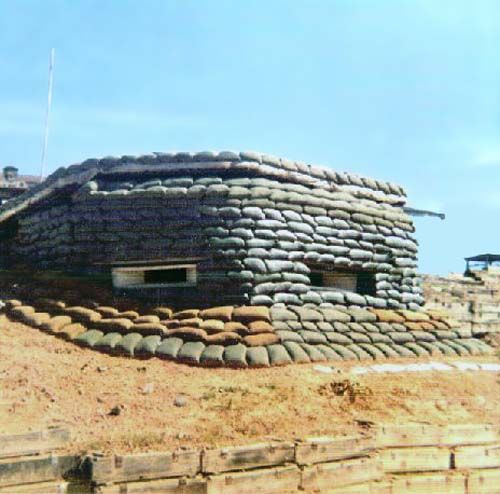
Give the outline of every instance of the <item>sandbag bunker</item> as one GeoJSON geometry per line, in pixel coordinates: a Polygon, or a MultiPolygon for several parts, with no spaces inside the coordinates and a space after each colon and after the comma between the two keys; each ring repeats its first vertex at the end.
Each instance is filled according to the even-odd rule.
{"type": "Polygon", "coordinates": [[[23,266],[50,271],[62,271],[92,279],[107,279],[117,299],[127,296],[143,302],[148,308],[145,314],[126,314],[93,301],[89,306],[69,305],[63,300],[35,300],[27,306],[24,301],[12,300],[8,305],[10,315],[42,329],[62,334],[80,344],[131,355],[156,355],[198,364],[247,366],[355,358],[429,355],[434,352],[452,356],[488,351],[488,347],[438,314],[422,312],[423,296],[416,268],[417,247],[411,218],[404,212],[405,192],[393,184],[250,152],[196,153],[166,153],[93,159],[57,171],[41,184],[0,207],[0,260],[5,267],[23,266]]]}

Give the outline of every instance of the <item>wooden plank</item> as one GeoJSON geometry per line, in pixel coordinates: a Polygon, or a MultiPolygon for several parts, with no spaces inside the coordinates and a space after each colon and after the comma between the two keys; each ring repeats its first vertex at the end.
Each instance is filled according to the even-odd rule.
{"type": "Polygon", "coordinates": [[[317,464],[303,469],[301,479],[301,489],[306,490],[321,491],[365,482],[381,480],[383,475],[383,471],[379,461],[372,458],[359,458],[357,459],[328,463],[317,464]]]}
{"type": "Polygon", "coordinates": [[[19,434],[0,435],[0,458],[14,457],[19,456],[24,456],[43,453],[54,450],[63,446],[70,441],[70,431],[59,427],[54,427],[46,430],[19,434]]]}
{"type": "Polygon", "coordinates": [[[285,464],[294,461],[295,449],[294,444],[290,442],[277,442],[273,443],[268,443],[256,444],[245,446],[230,447],[213,450],[205,450],[202,455],[202,473],[217,473],[229,471],[240,470],[268,466],[276,466],[285,464]]]}
{"type": "Polygon", "coordinates": [[[290,466],[270,468],[239,473],[224,474],[219,476],[210,477],[207,486],[207,494],[295,494],[298,489],[300,481],[300,470],[294,465],[290,466]]]}
{"type": "Polygon", "coordinates": [[[192,479],[179,478],[175,479],[167,479],[138,482],[134,482],[99,486],[93,491],[93,494],[206,494],[207,488],[207,483],[206,479],[192,479]]]}
{"type": "Polygon", "coordinates": [[[379,457],[383,465],[384,471],[396,473],[413,472],[419,472],[442,470],[446,470],[450,468],[451,464],[451,453],[447,448],[429,447],[420,447],[416,448],[392,448],[379,451],[379,457]]]}
{"type": "Polygon", "coordinates": [[[456,447],[453,453],[454,466],[456,469],[487,468],[493,468],[500,467],[500,444],[494,445],[470,446],[456,447]]]}
{"type": "Polygon", "coordinates": [[[70,483],[66,481],[59,481],[55,482],[46,482],[16,486],[11,486],[3,488],[0,488],[0,494],[67,494],[71,493],[86,494],[92,494],[91,486],[80,485],[76,491],[74,486],[70,486],[70,483]]]}
{"type": "Polygon", "coordinates": [[[426,446],[439,445],[442,437],[442,432],[439,427],[427,425],[419,424],[400,425],[396,424],[386,424],[378,426],[375,430],[375,436],[376,446],[380,448],[395,447],[405,447],[426,446]]]}
{"type": "Polygon", "coordinates": [[[441,444],[450,446],[479,444],[484,443],[494,443],[500,441],[500,426],[483,424],[459,424],[455,425],[451,425],[443,428],[442,435],[441,444]]]}
{"type": "Polygon", "coordinates": [[[483,470],[472,472],[468,475],[468,494],[498,494],[500,491],[500,469],[490,469],[486,470],[483,470]]]}
{"type": "Polygon", "coordinates": [[[45,455],[38,457],[8,459],[0,460],[0,487],[18,485],[51,481],[61,479],[71,471],[76,469],[79,463],[79,457],[75,456],[59,456],[45,455]]]}
{"type": "Polygon", "coordinates": [[[327,494],[373,494],[371,482],[366,482],[368,483],[355,484],[338,488],[329,489],[325,491],[321,491],[327,494]]]}
{"type": "Polygon", "coordinates": [[[421,424],[398,425],[396,424],[384,424],[377,427],[375,431],[376,446],[381,448],[392,447],[438,446],[477,444],[495,442],[499,441],[500,437],[500,426],[484,424],[456,424],[443,427],[421,424]]]}
{"type": "Polygon", "coordinates": [[[432,473],[430,474],[405,475],[394,477],[392,481],[392,494],[467,494],[466,487],[466,475],[455,473],[432,473]]]}
{"type": "Polygon", "coordinates": [[[146,479],[155,479],[186,476],[194,476],[201,471],[201,452],[197,450],[186,451],[181,450],[176,452],[135,454],[122,456],[103,456],[95,454],[86,458],[86,467],[90,479],[97,484],[112,482],[136,481],[146,479]]]}
{"type": "Polygon", "coordinates": [[[297,444],[295,450],[295,460],[298,465],[309,465],[326,462],[363,456],[367,454],[374,449],[374,439],[370,436],[353,436],[337,438],[325,437],[309,438],[304,441],[297,444]]]}

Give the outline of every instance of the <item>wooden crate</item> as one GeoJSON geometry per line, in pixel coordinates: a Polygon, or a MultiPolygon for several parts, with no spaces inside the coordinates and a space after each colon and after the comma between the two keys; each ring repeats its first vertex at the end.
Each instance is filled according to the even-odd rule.
{"type": "Polygon", "coordinates": [[[468,476],[468,494],[500,494],[500,469],[496,468],[497,469],[479,470],[481,471],[471,472],[468,476]]]}
{"type": "Polygon", "coordinates": [[[207,486],[207,494],[295,494],[298,489],[300,481],[300,473],[298,468],[294,465],[290,466],[261,469],[238,473],[233,473],[210,477],[207,486]]]}
{"type": "Polygon", "coordinates": [[[217,473],[229,471],[250,469],[259,467],[283,465],[294,461],[295,448],[293,443],[289,442],[278,442],[274,443],[255,444],[246,446],[230,447],[213,450],[205,450],[202,455],[202,473],[217,473]]]}
{"type": "Polygon", "coordinates": [[[32,484],[27,484],[16,486],[12,486],[0,488],[0,494],[68,494],[72,493],[85,494],[92,494],[91,486],[79,485],[75,491],[68,481],[57,481],[55,482],[44,482],[32,484]]]}
{"type": "Polygon", "coordinates": [[[145,479],[156,479],[173,477],[194,476],[201,472],[201,452],[197,450],[184,451],[161,453],[148,453],[119,456],[103,456],[95,454],[86,458],[86,469],[90,480],[97,484],[113,482],[137,481],[145,479]]]}
{"type": "Polygon", "coordinates": [[[359,459],[348,460],[329,463],[325,463],[303,468],[301,478],[301,488],[305,490],[319,491],[343,487],[348,485],[381,480],[383,476],[383,471],[379,461],[371,458],[357,458],[359,459]]]}
{"type": "Polygon", "coordinates": [[[374,438],[365,436],[349,436],[351,437],[337,438],[325,437],[309,438],[304,441],[297,444],[295,450],[295,460],[298,465],[309,465],[343,459],[353,458],[365,455],[374,449],[374,438]]]}
{"type": "Polygon", "coordinates": [[[466,479],[465,475],[457,473],[427,473],[423,474],[402,475],[395,477],[392,481],[392,490],[391,494],[467,494],[466,487],[466,479]]]}
{"type": "Polygon", "coordinates": [[[55,427],[40,431],[18,434],[0,435],[0,458],[16,457],[43,453],[54,450],[63,446],[70,441],[70,434],[68,430],[59,427],[55,427]]]}
{"type": "Polygon", "coordinates": [[[91,494],[206,494],[207,488],[207,481],[204,479],[190,479],[179,478],[175,479],[167,479],[125,483],[98,486],[91,494]]]}
{"type": "Polygon", "coordinates": [[[446,470],[450,468],[451,464],[451,454],[450,450],[446,448],[430,447],[424,447],[408,448],[391,448],[379,451],[379,457],[383,465],[384,471],[393,473],[420,472],[442,470],[446,470]]]}
{"type": "Polygon", "coordinates": [[[500,444],[493,445],[467,446],[454,448],[453,456],[454,466],[456,469],[489,468],[495,468],[500,467],[500,444]]]}

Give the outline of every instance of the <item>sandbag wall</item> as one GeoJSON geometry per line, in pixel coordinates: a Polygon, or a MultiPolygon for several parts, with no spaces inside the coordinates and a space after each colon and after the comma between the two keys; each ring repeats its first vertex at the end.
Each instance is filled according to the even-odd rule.
{"type": "Polygon", "coordinates": [[[296,305],[329,303],[419,310],[423,302],[419,278],[416,273],[417,244],[412,235],[414,229],[410,219],[402,210],[403,199],[400,189],[385,187],[379,182],[331,173],[335,179],[321,180],[302,174],[281,173],[275,176],[262,166],[243,170],[241,161],[227,165],[226,169],[179,171],[169,172],[167,164],[161,171],[130,174],[126,165],[120,173],[98,174],[62,202],[39,204],[38,210],[28,209],[19,215],[19,230],[12,247],[14,260],[49,268],[79,267],[109,269],[109,263],[153,260],[170,258],[196,260],[199,281],[195,289],[155,289],[155,296],[175,304],[212,305],[216,303],[247,303],[270,306],[276,304],[296,305]],[[329,268],[354,269],[375,273],[376,288],[374,296],[311,289],[310,266],[318,263],[329,268]]]}

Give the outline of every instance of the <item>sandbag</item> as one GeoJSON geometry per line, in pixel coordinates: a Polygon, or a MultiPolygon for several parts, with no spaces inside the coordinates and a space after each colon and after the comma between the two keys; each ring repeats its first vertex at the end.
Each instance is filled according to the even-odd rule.
{"type": "Polygon", "coordinates": [[[161,342],[161,335],[150,335],[145,337],[139,342],[135,348],[134,353],[135,356],[146,357],[150,357],[154,356],[157,348],[161,342]]]}
{"type": "Polygon", "coordinates": [[[193,364],[197,364],[200,362],[200,358],[205,347],[204,343],[200,341],[190,341],[183,344],[179,351],[177,355],[177,360],[186,363],[193,364]]]}
{"type": "Polygon", "coordinates": [[[94,347],[95,344],[101,339],[104,334],[102,331],[91,329],[79,335],[72,340],[76,343],[81,346],[90,347],[94,347]]]}
{"type": "Polygon", "coordinates": [[[143,336],[138,333],[128,333],[119,341],[115,347],[115,352],[121,355],[133,357],[134,355],[135,349],[141,340],[142,340],[143,336]]]}
{"type": "Polygon", "coordinates": [[[206,346],[203,351],[200,358],[200,364],[211,367],[216,367],[223,366],[224,364],[223,356],[224,352],[224,346],[220,345],[215,345],[209,344],[211,345],[206,346]]]}
{"type": "Polygon", "coordinates": [[[308,363],[311,361],[307,353],[297,342],[291,341],[287,341],[283,343],[283,344],[290,356],[295,363],[308,363]]]}
{"type": "Polygon", "coordinates": [[[98,340],[94,346],[97,349],[104,351],[108,351],[115,348],[116,344],[124,337],[119,333],[116,332],[104,334],[102,338],[98,340]]]}
{"type": "Polygon", "coordinates": [[[270,365],[277,365],[275,366],[290,364],[292,360],[285,346],[281,344],[276,344],[272,345],[266,346],[269,358],[270,365]]]}
{"type": "Polygon", "coordinates": [[[160,344],[156,349],[156,356],[167,359],[175,359],[181,346],[183,345],[183,339],[176,337],[170,337],[163,339],[160,344]]]}
{"type": "Polygon", "coordinates": [[[221,345],[226,346],[236,344],[240,342],[242,338],[239,334],[232,332],[227,332],[223,331],[218,333],[209,335],[205,337],[204,341],[208,344],[213,345],[221,345]]]}
{"type": "Polygon", "coordinates": [[[246,357],[249,367],[269,367],[270,365],[269,356],[266,348],[261,346],[259,347],[249,347],[246,353],[246,357]]]}
{"type": "Polygon", "coordinates": [[[264,346],[280,343],[280,337],[274,333],[259,333],[261,334],[250,335],[243,338],[243,343],[249,347],[264,346]]]}
{"type": "Polygon", "coordinates": [[[246,352],[247,354],[247,347],[240,343],[235,345],[230,345],[225,348],[224,355],[223,357],[226,364],[231,367],[247,367],[246,352]]]}

